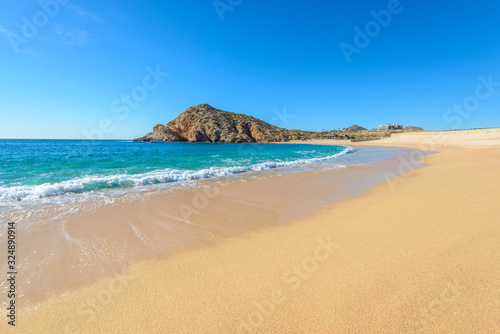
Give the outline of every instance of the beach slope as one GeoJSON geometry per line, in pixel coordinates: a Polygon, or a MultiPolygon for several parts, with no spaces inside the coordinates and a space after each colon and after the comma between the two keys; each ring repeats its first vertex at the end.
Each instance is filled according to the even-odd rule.
{"type": "Polygon", "coordinates": [[[379,141],[368,145],[410,146],[440,152],[424,158],[425,167],[412,170],[403,177],[389,180],[361,196],[327,207],[311,216],[288,225],[249,232],[244,237],[231,239],[208,248],[201,248],[177,254],[168,259],[143,261],[132,265],[121,274],[44,302],[20,314],[18,331],[28,333],[66,332],[95,333],[375,333],[500,333],[500,151],[497,145],[483,146],[480,140],[468,140],[466,133],[453,142],[418,134],[410,139],[394,137],[386,143],[379,141]]]}

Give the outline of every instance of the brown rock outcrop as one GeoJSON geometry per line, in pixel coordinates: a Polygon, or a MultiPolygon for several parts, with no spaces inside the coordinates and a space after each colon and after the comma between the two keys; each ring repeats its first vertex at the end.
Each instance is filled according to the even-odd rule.
{"type": "Polygon", "coordinates": [[[207,104],[203,104],[188,108],[188,109],[166,125],[159,124],[154,127],[153,131],[141,138],[134,140],[140,142],[162,141],[165,142],[199,142],[242,143],[264,143],[295,140],[303,139],[308,137],[308,133],[304,131],[296,130],[283,129],[267,123],[251,116],[224,111],[216,109],[207,104]]]}

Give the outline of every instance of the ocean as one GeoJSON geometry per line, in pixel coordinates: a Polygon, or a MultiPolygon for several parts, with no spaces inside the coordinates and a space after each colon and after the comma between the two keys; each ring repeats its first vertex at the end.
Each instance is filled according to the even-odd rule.
{"type": "Polygon", "coordinates": [[[112,188],[135,187],[164,183],[202,179],[287,166],[302,165],[337,158],[355,150],[344,146],[258,144],[165,143],[135,143],[130,141],[110,140],[97,141],[81,140],[0,140],[0,202],[23,201],[64,194],[89,192],[112,188]]]}
{"type": "Polygon", "coordinates": [[[244,173],[270,170],[284,172],[300,171],[313,168],[337,169],[389,158],[402,153],[398,150],[382,149],[373,149],[360,152],[350,147],[342,146],[298,144],[291,145],[279,144],[226,144],[204,143],[139,143],[123,140],[12,140],[2,139],[0,143],[0,211],[29,202],[31,206],[39,203],[47,203],[47,199],[70,194],[95,194],[102,195],[103,191],[115,189],[133,190],[142,189],[161,184],[181,184],[185,182],[244,173]]]}

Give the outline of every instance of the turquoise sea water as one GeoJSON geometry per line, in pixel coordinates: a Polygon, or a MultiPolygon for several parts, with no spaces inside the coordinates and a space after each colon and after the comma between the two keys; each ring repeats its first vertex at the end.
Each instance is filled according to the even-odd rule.
{"type": "Polygon", "coordinates": [[[112,188],[137,187],[157,184],[209,178],[239,173],[291,166],[312,164],[322,162],[331,162],[355,151],[346,146],[262,144],[220,144],[198,143],[135,143],[128,141],[49,140],[0,140],[0,202],[7,202],[31,200],[68,193],[82,193],[112,188]]]}

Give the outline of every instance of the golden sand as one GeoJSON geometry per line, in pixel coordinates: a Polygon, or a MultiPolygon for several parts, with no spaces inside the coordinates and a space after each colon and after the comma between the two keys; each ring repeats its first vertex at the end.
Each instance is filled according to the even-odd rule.
{"type": "Polygon", "coordinates": [[[393,137],[387,144],[382,141],[361,144],[372,145],[412,146],[441,152],[425,158],[426,167],[413,170],[405,176],[384,183],[361,196],[331,206],[292,224],[264,229],[258,228],[239,237],[227,239],[212,246],[181,252],[167,259],[142,261],[129,267],[119,275],[105,278],[93,284],[45,301],[20,313],[16,332],[28,333],[287,333],[500,333],[500,151],[498,146],[473,147],[466,134],[458,134],[461,146],[450,146],[450,139],[431,139],[432,134],[421,135],[420,139],[425,145],[410,143],[413,139],[393,137]]]}

